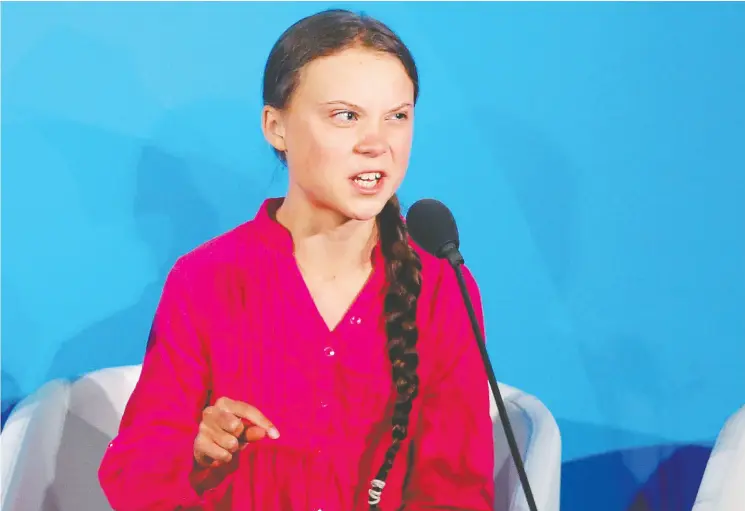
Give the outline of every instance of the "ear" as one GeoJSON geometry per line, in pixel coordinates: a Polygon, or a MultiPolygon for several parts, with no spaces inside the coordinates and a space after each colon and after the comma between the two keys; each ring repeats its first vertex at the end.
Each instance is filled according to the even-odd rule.
{"type": "Polygon", "coordinates": [[[275,108],[270,106],[265,106],[262,111],[262,128],[265,138],[277,151],[284,152],[286,151],[286,146],[284,137],[285,133],[285,129],[281,112],[275,108]]]}

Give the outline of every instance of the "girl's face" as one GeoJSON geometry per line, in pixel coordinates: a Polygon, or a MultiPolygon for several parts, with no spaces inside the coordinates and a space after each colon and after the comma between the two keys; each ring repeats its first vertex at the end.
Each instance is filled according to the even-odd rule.
{"type": "Polygon", "coordinates": [[[284,153],[288,166],[291,194],[304,196],[313,206],[335,211],[346,219],[365,220],[373,219],[397,190],[407,171],[413,135],[414,86],[401,62],[393,55],[355,47],[333,55],[316,59],[301,69],[297,86],[285,110],[279,111],[271,107],[264,108],[263,125],[266,138],[276,149],[284,153]]]}

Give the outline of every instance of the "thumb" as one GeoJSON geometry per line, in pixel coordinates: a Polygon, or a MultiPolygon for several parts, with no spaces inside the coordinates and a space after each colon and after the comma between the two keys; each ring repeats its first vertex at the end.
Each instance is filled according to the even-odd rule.
{"type": "Polygon", "coordinates": [[[259,426],[248,426],[243,432],[241,436],[243,441],[249,443],[259,441],[267,436],[267,430],[259,426]]]}

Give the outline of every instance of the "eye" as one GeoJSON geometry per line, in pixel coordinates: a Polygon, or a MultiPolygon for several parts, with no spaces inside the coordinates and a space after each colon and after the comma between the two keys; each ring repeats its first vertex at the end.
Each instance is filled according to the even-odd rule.
{"type": "Polygon", "coordinates": [[[392,118],[399,121],[407,120],[409,118],[409,114],[406,112],[398,112],[394,114],[393,113],[392,118]]]}
{"type": "Polygon", "coordinates": [[[351,122],[358,119],[358,116],[355,112],[347,110],[342,111],[338,111],[333,114],[334,119],[343,122],[351,122]]]}

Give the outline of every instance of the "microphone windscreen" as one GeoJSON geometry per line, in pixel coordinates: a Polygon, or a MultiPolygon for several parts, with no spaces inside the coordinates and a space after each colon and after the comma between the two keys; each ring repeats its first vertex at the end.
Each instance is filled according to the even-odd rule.
{"type": "Polygon", "coordinates": [[[409,209],[406,216],[407,229],[412,239],[426,251],[438,257],[443,257],[442,249],[453,243],[455,248],[459,248],[459,235],[455,220],[450,210],[441,202],[434,199],[423,199],[414,203],[409,209]]]}

